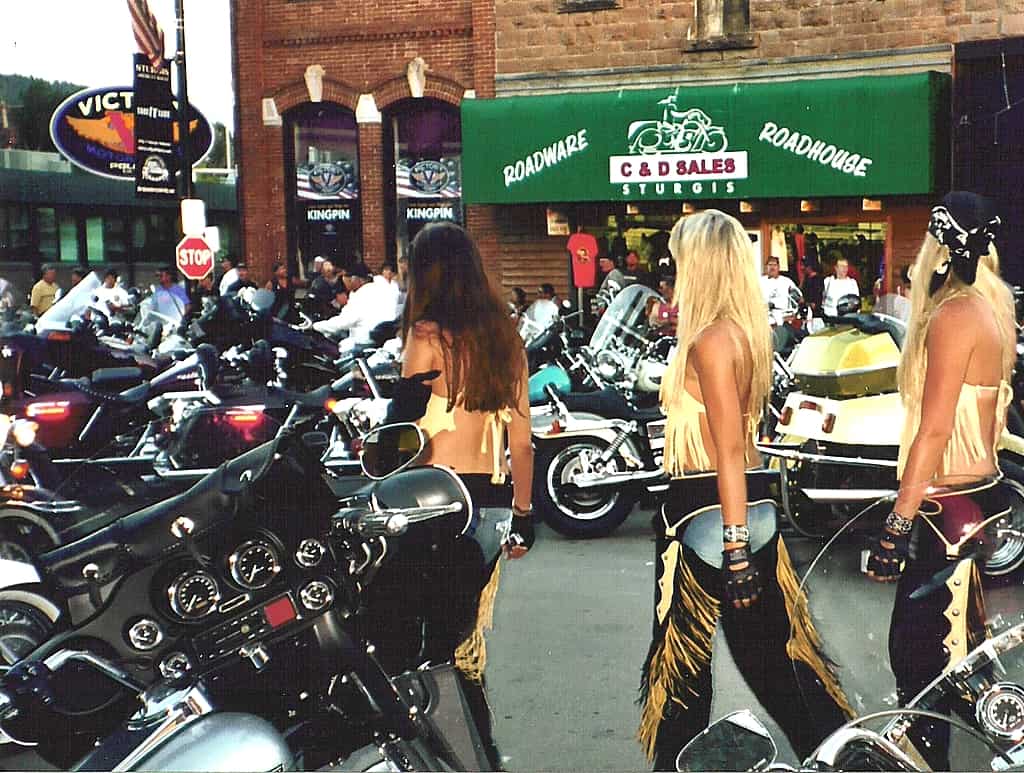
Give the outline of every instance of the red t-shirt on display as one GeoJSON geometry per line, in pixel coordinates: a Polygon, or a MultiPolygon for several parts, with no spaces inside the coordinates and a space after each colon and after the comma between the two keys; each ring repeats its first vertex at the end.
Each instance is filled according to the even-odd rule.
{"type": "Polygon", "coordinates": [[[579,232],[570,236],[566,246],[571,256],[574,286],[578,288],[593,288],[596,284],[596,277],[598,254],[598,247],[596,238],[590,234],[579,232]]]}

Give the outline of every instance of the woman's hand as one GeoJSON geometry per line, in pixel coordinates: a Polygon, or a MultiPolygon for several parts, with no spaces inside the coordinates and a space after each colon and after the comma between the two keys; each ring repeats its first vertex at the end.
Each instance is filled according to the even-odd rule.
{"type": "Polygon", "coordinates": [[[535,536],[532,511],[528,509],[524,513],[513,506],[513,514],[509,536],[503,546],[503,550],[507,558],[515,560],[523,557],[532,547],[535,541],[535,536]]]}
{"type": "Polygon", "coordinates": [[[883,529],[882,533],[871,549],[867,565],[867,575],[878,582],[896,582],[902,574],[909,552],[909,534],[897,535],[887,529],[883,529]]]}
{"type": "Polygon", "coordinates": [[[765,586],[759,571],[752,561],[748,543],[728,543],[736,547],[728,547],[723,551],[724,563],[722,576],[725,599],[736,608],[749,608],[758,600],[765,586]]]}

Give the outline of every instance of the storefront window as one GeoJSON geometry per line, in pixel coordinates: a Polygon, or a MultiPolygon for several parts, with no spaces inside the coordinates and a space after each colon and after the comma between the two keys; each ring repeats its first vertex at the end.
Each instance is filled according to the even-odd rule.
{"type": "Polygon", "coordinates": [[[36,210],[40,257],[46,260],[56,260],[59,254],[58,247],[58,231],[56,214],[54,208],[40,208],[36,210]]]}
{"type": "Polygon", "coordinates": [[[79,263],[78,225],[76,217],[68,215],[60,216],[59,225],[60,255],[62,262],[79,263]]]}
{"type": "Polygon", "coordinates": [[[87,253],[88,259],[95,262],[100,262],[104,260],[104,235],[102,218],[97,216],[86,218],[86,231],[87,253]]]}
{"type": "Polygon", "coordinates": [[[293,183],[288,210],[290,252],[300,261],[307,263],[319,254],[343,266],[351,264],[361,253],[361,234],[359,196],[358,129],[353,112],[329,103],[304,104],[286,115],[286,155],[293,183]]]}
{"type": "Polygon", "coordinates": [[[32,257],[29,253],[32,241],[28,208],[20,205],[8,206],[8,226],[10,253],[10,257],[17,260],[26,260],[32,257]]]}
{"type": "Polygon", "coordinates": [[[833,275],[836,261],[842,258],[848,262],[850,276],[857,280],[862,297],[870,297],[873,293],[875,280],[884,275],[884,261],[887,225],[883,222],[853,222],[849,223],[777,224],[771,226],[769,254],[785,259],[783,270],[798,282],[802,275],[801,261],[816,260],[825,276],[833,275]]]}
{"type": "Polygon", "coordinates": [[[391,196],[394,203],[389,225],[393,224],[393,238],[389,239],[389,251],[392,258],[407,254],[408,243],[426,223],[442,221],[463,223],[461,159],[461,126],[458,108],[438,101],[420,99],[401,102],[390,111],[386,119],[387,143],[386,163],[392,164],[395,171],[391,196]]]}
{"type": "Polygon", "coordinates": [[[127,261],[129,252],[129,234],[127,218],[115,216],[104,216],[103,221],[103,229],[104,249],[102,258],[103,262],[120,262],[127,261]]]}

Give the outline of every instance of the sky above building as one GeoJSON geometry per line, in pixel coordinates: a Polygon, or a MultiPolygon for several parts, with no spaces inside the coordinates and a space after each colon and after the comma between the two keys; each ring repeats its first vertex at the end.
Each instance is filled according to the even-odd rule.
{"type": "MultiPolygon", "coordinates": [[[[3,1],[3,20],[0,24],[0,74],[18,74],[75,83],[91,88],[107,86],[131,86],[133,78],[132,56],[137,50],[126,0],[30,0],[23,2],[3,1]]],[[[234,127],[229,0],[185,0],[187,70],[189,99],[211,121],[234,127]]],[[[164,31],[167,57],[172,57],[176,49],[175,0],[149,0],[151,9],[164,31]]]]}

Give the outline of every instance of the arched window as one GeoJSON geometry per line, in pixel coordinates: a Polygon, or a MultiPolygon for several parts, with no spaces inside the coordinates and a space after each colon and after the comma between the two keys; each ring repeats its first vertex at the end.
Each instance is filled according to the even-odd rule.
{"type": "Polygon", "coordinates": [[[339,105],[324,102],[302,104],[286,113],[284,126],[286,168],[288,172],[288,237],[289,257],[307,264],[320,254],[343,267],[350,265],[362,251],[358,153],[358,129],[354,113],[339,105]]]}
{"type": "Polygon", "coordinates": [[[385,167],[388,184],[387,231],[388,258],[394,259],[407,253],[408,245],[417,232],[429,222],[444,221],[464,223],[461,178],[461,125],[458,107],[437,100],[421,98],[404,100],[390,107],[385,113],[385,167]]]}

